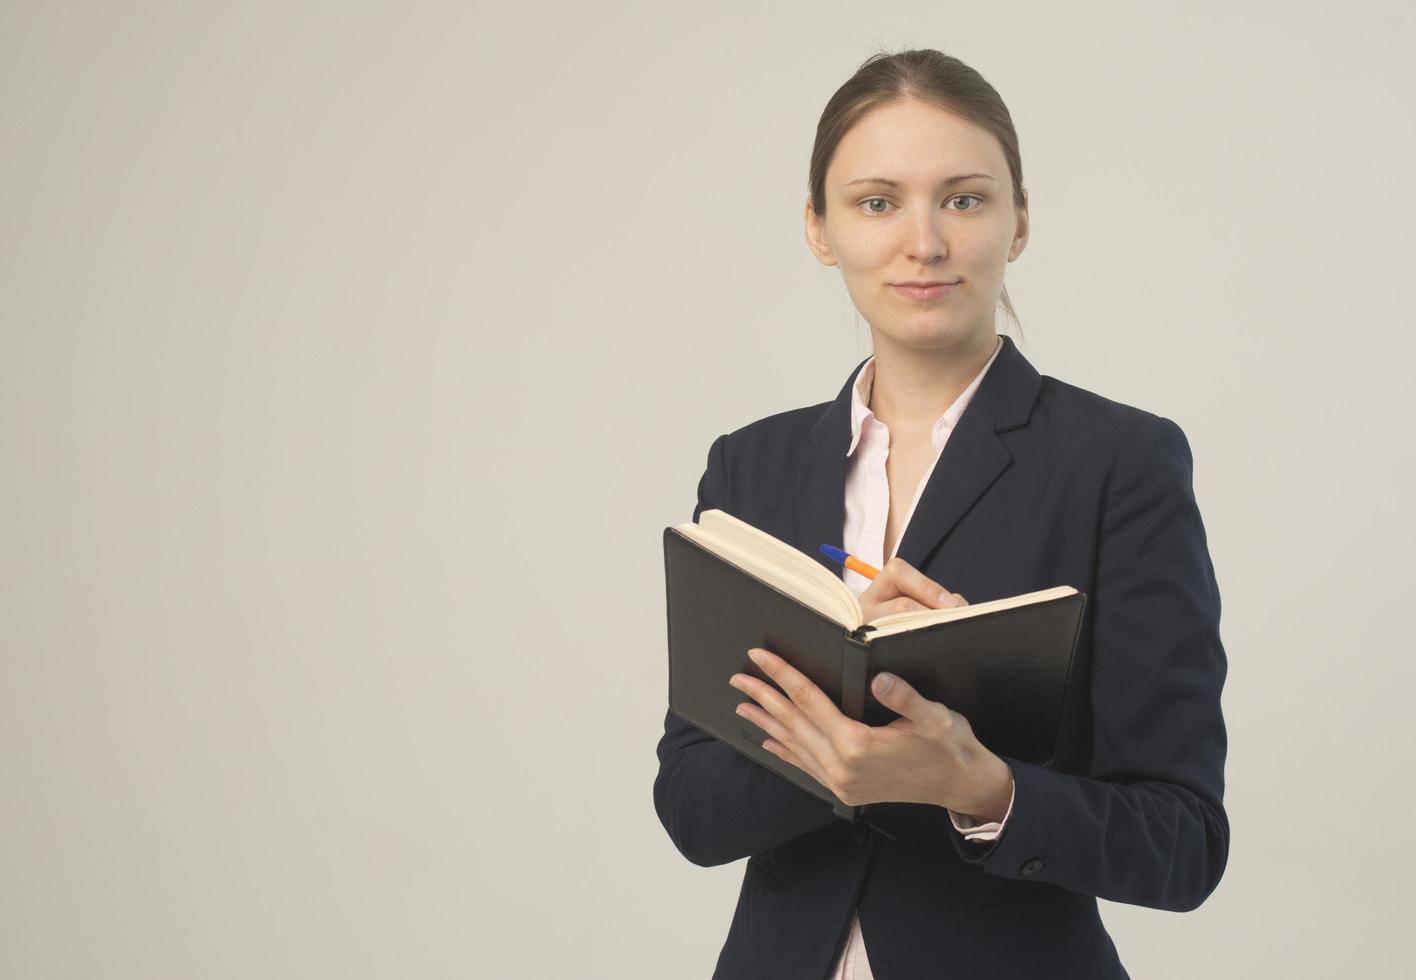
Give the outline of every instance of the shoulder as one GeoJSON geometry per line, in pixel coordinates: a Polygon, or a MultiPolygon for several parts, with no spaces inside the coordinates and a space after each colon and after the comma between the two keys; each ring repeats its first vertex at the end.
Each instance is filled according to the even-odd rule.
{"type": "Polygon", "coordinates": [[[814,428],[833,402],[827,401],[810,406],[784,411],[754,421],[733,430],[722,436],[724,453],[730,463],[765,455],[779,458],[790,453],[810,439],[814,428]]]}
{"type": "Polygon", "coordinates": [[[823,403],[777,413],[754,421],[718,436],[709,452],[709,465],[718,469],[729,496],[741,501],[748,495],[755,495],[763,489],[789,487],[800,464],[802,454],[810,444],[817,426],[832,403],[823,403]]]}
{"type": "Polygon", "coordinates": [[[1095,474],[1108,510],[1121,502],[1154,508],[1179,501],[1193,504],[1193,457],[1187,436],[1174,420],[1150,411],[1111,399],[1045,375],[1037,409],[1053,444],[1065,447],[1059,455],[1069,457],[1072,463],[1095,474]]]}
{"type": "Polygon", "coordinates": [[[1051,424],[1057,427],[1084,429],[1105,442],[1114,442],[1117,437],[1125,437],[1161,417],[1140,407],[1123,403],[1048,375],[1043,375],[1037,408],[1051,424]]]}
{"type": "Polygon", "coordinates": [[[1105,455],[1116,456],[1124,455],[1140,446],[1162,443],[1171,445],[1184,444],[1188,453],[1188,443],[1179,425],[1170,419],[1151,411],[1115,400],[1044,374],[1035,411],[1050,431],[1061,436],[1071,435],[1079,442],[1093,445],[1105,455]]]}
{"type": "Polygon", "coordinates": [[[764,527],[769,518],[746,509],[790,487],[799,461],[799,454],[808,443],[816,426],[832,402],[782,412],[751,422],[716,437],[709,449],[706,468],[699,487],[699,504],[693,515],[695,522],[704,508],[715,507],[727,509],[739,517],[764,527]],[[765,493],[764,488],[776,488],[765,493]]]}
{"type": "Polygon", "coordinates": [[[1120,497],[1143,498],[1164,495],[1190,495],[1193,491],[1193,457],[1187,436],[1175,421],[1154,412],[1107,397],[1044,374],[1030,425],[1026,427],[1046,464],[1093,488],[1110,504],[1120,497]]]}

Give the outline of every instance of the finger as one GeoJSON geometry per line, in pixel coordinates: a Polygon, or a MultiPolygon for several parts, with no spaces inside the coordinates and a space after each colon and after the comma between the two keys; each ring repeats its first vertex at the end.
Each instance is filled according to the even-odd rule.
{"type": "Polygon", "coordinates": [[[794,741],[783,725],[772,715],[766,711],[759,705],[750,701],[738,704],[735,709],[736,714],[752,723],[772,738],[785,745],[792,745],[794,741]]]}
{"type": "Polygon", "coordinates": [[[952,718],[947,707],[941,703],[927,699],[901,677],[887,672],[881,672],[872,679],[871,690],[882,704],[908,719],[922,725],[927,725],[945,732],[952,726],[952,718]]]}
{"type": "Polygon", "coordinates": [[[761,697],[754,696],[787,730],[795,740],[796,745],[819,760],[825,761],[830,755],[830,735],[843,724],[851,723],[816,684],[777,655],[760,648],[749,650],[749,656],[777,685],[786,696],[751,677],[747,679],[761,686],[761,697]]]}
{"type": "Polygon", "coordinates": [[[803,758],[780,743],[772,739],[766,739],[763,744],[763,748],[805,772],[818,782],[829,787],[823,773],[818,769],[806,764],[803,758]]]}
{"type": "Polygon", "coordinates": [[[913,598],[928,608],[948,608],[959,604],[956,594],[926,576],[903,559],[896,556],[887,562],[881,573],[889,573],[892,581],[900,594],[913,598]]]}
{"type": "Polygon", "coordinates": [[[770,685],[748,675],[735,675],[732,684],[757,702],[743,702],[735,708],[736,713],[750,721],[794,754],[800,767],[826,785],[825,759],[836,757],[832,744],[801,711],[795,704],[770,685]]]}
{"type": "Polygon", "coordinates": [[[872,615],[872,619],[903,612],[922,611],[927,611],[933,607],[926,606],[907,596],[901,596],[876,607],[872,615]]]}
{"type": "Polygon", "coordinates": [[[822,772],[819,762],[807,752],[801,748],[779,722],[757,704],[745,702],[735,708],[737,714],[766,732],[769,737],[762,742],[763,748],[770,750],[775,746],[779,755],[796,765],[820,781],[822,772]]]}
{"type": "Polygon", "coordinates": [[[944,605],[936,607],[926,606],[907,596],[902,596],[875,607],[872,619],[887,615],[901,612],[926,611],[936,608],[952,608],[969,605],[967,601],[960,593],[951,593],[954,600],[953,605],[944,605]]]}

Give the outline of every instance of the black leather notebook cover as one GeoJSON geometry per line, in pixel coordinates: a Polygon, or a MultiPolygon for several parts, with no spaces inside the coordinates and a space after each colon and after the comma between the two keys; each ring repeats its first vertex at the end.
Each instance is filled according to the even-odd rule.
{"type": "Polygon", "coordinates": [[[899,717],[870,694],[869,681],[882,670],[898,674],[929,699],[939,701],[966,716],[979,740],[996,753],[1045,766],[1051,763],[1085,601],[1082,593],[887,636],[867,642],[869,627],[852,632],[668,527],[664,533],[669,649],[669,706],[680,717],[814,795],[832,803],[837,815],[850,820],[891,803],[847,807],[821,783],[761,747],[766,733],[735,713],[736,706],[750,699],[727,683],[733,673],[745,673],[773,683],[746,655],[750,647],[765,647],[782,657],[817,684],[850,717],[878,727],[899,717]]]}

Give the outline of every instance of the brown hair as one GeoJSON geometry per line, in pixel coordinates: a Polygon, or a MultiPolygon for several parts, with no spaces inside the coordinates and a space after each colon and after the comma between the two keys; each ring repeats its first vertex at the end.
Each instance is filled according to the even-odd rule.
{"type": "MultiPolygon", "coordinates": [[[[992,133],[1000,143],[1011,174],[1014,205],[1021,208],[1025,202],[1018,138],[1008,110],[995,88],[976,71],[957,58],[932,49],[912,49],[892,54],[881,52],[868,58],[828,101],[819,121],[809,169],[809,188],[812,210],[820,217],[826,213],[825,175],[841,138],[864,114],[879,106],[910,97],[927,102],[970,121],[992,133]]],[[[1000,301],[1008,317],[1022,330],[1004,285],[1000,301]]]]}

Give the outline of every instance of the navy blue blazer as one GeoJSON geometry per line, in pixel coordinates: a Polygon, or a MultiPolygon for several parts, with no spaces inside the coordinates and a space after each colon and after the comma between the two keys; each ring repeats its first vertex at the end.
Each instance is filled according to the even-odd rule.
{"type": "MultiPolygon", "coordinates": [[[[694,864],[712,867],[748,857],[738,903],[713,977],[825,980],[857,907],[873,973],[880,980],[950,977],[1029,978],[1126,978],[1095,899],[1175,911],[1196,909],[1217,886],[1227,862],[1229,827],[1222,800],[1227,737],[1219,700],[1228,665],[1219,634],[1220,599],[1192,486],[1192,457],[1182,429],[1166,419],[1039,374],[1006,336],[1001,350],[951,434],[900,541],[897,555],[974,603],[1064,584],[1087,593],[1071,691],[1053,764],[1045,767],[1008,758],[1015,780],[1014,809],[1000,838],[985,845],[962,838],[943,807],[904,803],[867,815],[875,826],[838,819],[829,805],[667,712],[653,795],[658,816],[677,849],[694,864]]],[[[713,441],[693,514],[720,507],[790,543],[840,573],[817,549],[841,536],[852,389],[861,362],[833,401],[769,416],[713,441]]]]}

